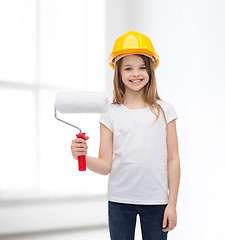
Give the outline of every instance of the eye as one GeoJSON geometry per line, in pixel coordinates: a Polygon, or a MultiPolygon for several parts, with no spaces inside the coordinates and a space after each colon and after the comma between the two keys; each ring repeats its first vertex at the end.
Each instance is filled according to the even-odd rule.
{"type": "Polygon", "coordinates": [[[126,70],[131,70],[130,66],[129,68],[124,69],[126,70]]]}
{"type": "Polygon", "coordinates": [[[146,67],[141,67],[141,69],[146,69],[146,67]]]}

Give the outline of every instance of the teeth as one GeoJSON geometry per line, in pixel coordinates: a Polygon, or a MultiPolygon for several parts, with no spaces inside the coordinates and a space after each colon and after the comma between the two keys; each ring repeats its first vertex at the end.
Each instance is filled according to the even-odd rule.
{"type": "Polygon", "coordinates": [[[139,82],[142,80],[136,80],[132,81],[131,79],[131,82],[136,82],[134,83],[139,82]]]}

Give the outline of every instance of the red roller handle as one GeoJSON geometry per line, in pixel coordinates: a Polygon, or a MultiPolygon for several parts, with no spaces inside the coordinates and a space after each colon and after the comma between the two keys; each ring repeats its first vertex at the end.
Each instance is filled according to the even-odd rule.
{"type": "MultiPolygon", "coordinates": [[[[78,161],[79,171],[86,171],[86,155],[82,155],[78,156],[78,161]]],[[[77,134],[76,133],[77,138],[81,138],[85,140],[85,133],[79,134],[81,133],[77,134]]]]}

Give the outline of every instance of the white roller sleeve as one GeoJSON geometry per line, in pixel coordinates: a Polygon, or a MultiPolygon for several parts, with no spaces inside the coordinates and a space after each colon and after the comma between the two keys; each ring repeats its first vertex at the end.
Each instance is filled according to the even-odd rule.
{"type": "Polygon", "coordinates": [[[80,92],[82,91],[77,92],[73,91],[74,92],[58,92],[56,95],[55,108],[61,113],[102,113],[107,111],[109,106],[109,102],[107,94],[104,92],[80,92]]]}

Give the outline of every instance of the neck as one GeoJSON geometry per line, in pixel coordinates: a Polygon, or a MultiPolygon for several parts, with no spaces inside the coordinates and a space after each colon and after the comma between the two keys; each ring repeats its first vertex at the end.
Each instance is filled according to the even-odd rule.
{"type": "Polygon", "coordinates": [[[125,92],[125,99],[123,103],[125,106],[140,107],[144,107],[148,105],[144,102],[142,94],[142,91],[135,92],[133,91],[129,91],[129,90],[125,92]]]}

